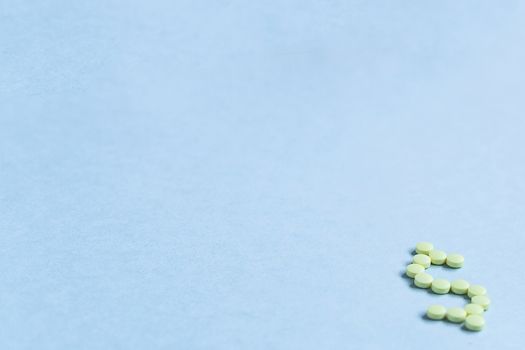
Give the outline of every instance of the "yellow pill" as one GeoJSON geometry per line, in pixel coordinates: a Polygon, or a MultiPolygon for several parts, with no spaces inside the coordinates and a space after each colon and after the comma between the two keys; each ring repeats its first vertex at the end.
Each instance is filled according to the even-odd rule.
{"type": "Polygon", "coordinates": [[[467,304],[464,308],[467,314],[468,315],[482,315],[484,312],[484,308],[480,305],[473,303],[469,303],[471,304],[467,304]]]}
{"type": "Polygon", "coordinates": [[[485,295],[478,295],[473,297],[472,296],[471,302],[474,304],[480,305],[484,310],[487,310],[489,308],[491,300],[485,295]]]}
{"type": "Polygon", "coordinates": [[[430,267],[431,261],[430,257],[426,255],[422,254],[416,254],[413,258],[413,263],[421,265],[425,268],[426,268],[430,267]]]}
{"type": "Polygon", "coordinates": [[[446,318],[451,322],[458,323],[460,323],[464,321],[467,315],[465,310],[461,308],[457,307],[455,307],[447,310],[446,318]]]}
{"type": "Polygon", "coordinates": [[[433,249],[433,244],[428,242],[418,242],[416,246],[416,253],[420,254],[424,254],[428,255],[433,249]]]}
{"type": "Polygon", "coordinates": [[[443,251],[439,250],[432,250],[429,254],[429,255],[431,259],[431,263],[435,265],[443,265],[445,262],[447,258],[447,254],[443,251]]]}
{"type": "Polygon", "coordinates": [[[486,290],[483,286],[479,285],[471,285],[468,289],[468,296],[472,298],[472,297],[477,296],[486,295],[487,291],[486,290]]]}
{"type": "Polygon", "coordinates": [[[434,293],[439,294],[447,294],[450,290],[451,286],[450,282],[444,279],[434,279],[432,283],[431,288],[434,293]]]}
{"type": "Polygon", "coordinates": [[[478,331],[482,330],[485,324],[485,322],[484,318],[480,315],[469,315],[466,319],[465,323],[465,327],[470,330],[473,331],[478,331]]]}
{"type": "Polygon", "coordinates": [[[429,274],[424,272],[420,272],[422,273],[417,274],[414,279],[414,283],[417,287],[422,288],[428,288],[431,286],[433,279],[433,277],[429,274]]]}
{"type": "Polygon", "coordinates": [[[466,294],[470,285],[467,281],[463,280],[459,279],[461,280],[456,280],[451,283],[451,291],[455,294],[460,294],[458,295],[466,294]]]}
{"type": "Polygon", "coordinates": [[[445,318],[446,314],[447,311],[445,307],[441,305],[431,305],[427,310],[426,314],[429,319],[436,320],[441,320],[445,318]]]}
{"type": "Polygon", "coordinates": [[[407,266],[406,271],[406,275],[411,278],[413,278],[418,274],[424,271],[425,269],[422,265],[416,264],[411,264],[407,266]]]}
{"type": "Polygon", "coordinates": [[[458,254],[449,254],[446,259],[446,264],[450,267],[455,268],[459,268],[463,266],[464,262],[464,258],[462,255],[458,254]]]}

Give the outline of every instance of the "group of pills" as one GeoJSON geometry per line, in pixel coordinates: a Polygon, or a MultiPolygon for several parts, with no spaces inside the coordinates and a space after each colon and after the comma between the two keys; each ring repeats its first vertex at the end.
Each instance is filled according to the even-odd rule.
{"type": "Polygon", "coordinates": [[[444,279],[436,279],[424,271],[432,265],[446,265],[452,268],[459,268],[463,266],[464,262],[464,257],[459,254],[447,254],[443,251],[434,249],[433,244],[426,242],[421,242],[416,245],[416,254],[413,258],[412,263],[407,266],[406,271],[407,276],[414,279],[415,286],[422,288],[430,288],[435,294],[446,294],[450,292],[460,295],[467,295],[472,301],[463,308],[455,307],[448,309],[440,305],[433,305],[428,308],[426,314],[429,319],[436,320],[446,319],[451,322],[456,323],[460,323],[465,322],[465,326],[468,330],[475,331],[479,331],[483,329],[485,322],[483,315],[485,311],[489,308],[490,300],[487,295],[486,288],[480,285],[470,285],[470,283],[461,279],[450,282],[444,279]]]}

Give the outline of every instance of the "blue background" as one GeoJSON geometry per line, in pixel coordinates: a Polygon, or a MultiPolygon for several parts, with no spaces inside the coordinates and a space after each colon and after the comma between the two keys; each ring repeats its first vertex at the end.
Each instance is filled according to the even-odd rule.
{"type": "Polygon", "coordinates": [[[72,1],[60,0],[38,1],[2,0],[0,6],[0,348],[4,349],[365,349],[522,348],[525,317],[523,253],[525,245],[525,46],[525,6],[521,1],[346,1],[340,0],[244,1],[72,1]],[[421,319],[429,304],[463,305],[466,301],[456,296],[437,297],[413,287],[401,275],[416,242],[427,239],[443,250],[464,253],[467,266],[456,271],[432,267],[434,277],[461,278],[486,285],[493,301],[483,333],[468,333],[456,325],[421,319]]]}

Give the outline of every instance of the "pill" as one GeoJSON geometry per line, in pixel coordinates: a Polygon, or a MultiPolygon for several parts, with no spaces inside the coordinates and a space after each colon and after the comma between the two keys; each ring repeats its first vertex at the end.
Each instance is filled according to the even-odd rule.
{"type": "Polygon", "coordinates": [[[407,266],[406,271],[406,275],[411,278],[413,278],[418,274],[424,271],[425,269],[422,265],[416,264],[411,264],[407,266]]]}
{"type": "Polygon", "coordinates": [[[428,288],[431,286],[433,279],[433,278],[430,274],[423,272],[421,272],[415,276],[414,281],[415,285],[420,288],[428,288]]]}
{"type": "Polygon", "coordinates": [[[466,317],[466,312],[463,308],[455,307],[447,310],[446,318],[451,322],[458,323],[460,323],[464,321],[466,317]]]}
{"type": "Polygon", "coordinates": [[[432,250],[429,254],[429,255],[431,259],[431,263],[435,265],[443,265],[445,262],[447,258],[447,254],[443,251],[439,250],[432,250]]]}
{"type": "Polygon", "coordinates": [[[416,253],[420,254],[424,254],[428,255],[433,249],[433,244],[428,242],[420,242],[416,244],[416,253]]]}
{"type": "Polygon", "coordinates": [[[416,254],[413,258],[413,263],[421,265],[425,268],[426,268],[430,267],[431,261],[430,257],[426,255],[422,254],[416,254]]]}
{"type": "Polygon", "coordinates": [[[468,289],[468,296],[472,298],[472,297],[477,296],[485,295],[487,293],[485,288],[483,286],[479,285],[471,285],[468,289]]]}
{"type": "Polygon", "coordinates": [[[446,264],[450,267],[455,268],[459,268],[463,266],[464,262],[464,258],[462,255],[458,254],[449,254],[446,259],[446,264]]]}
{"type": "Polygon", "coordinates": [[[474,304],[480,305],[485,310],[487,310],[489,308],[490,304],[490,299],[485,295],[478,295],[473,297],[472,296],[471,302],[474,304]]]}
{"type": "Polygon", "coordinates": [[[431,305],[427,310],[426,314],[429,319],[436,320],[440,320],[445,318],[446,314],[447,311],[445,307],[441,305],[431,305]]]}
{"type": "Polygon", "coordinates": [[[467,281],[459,279],[460,280],[456,280],[451,283],[451,291],[456,294],[466,294],[470,285],[467,281]]]}
{"type": "Polygon", "coordinates": [[[450,290],[451,285],[450,282],[444,279],[436,279],[432,281],[431,288],[434,293],[439,294],[447,294],[450,290]]]}
{"type": "Polygon", "coordinates": [[[485,322],[484,318],[480,315],[470,315],[466,318],[465,323],[465,327],[470,330],[474,331],[478,331],[482,330],[485,324],[485,322]]]}
{"type": "Polygon", "coordinates": [[[484,312],[484,308],[480,305],[472,303],[465,305],[465,308],[464,308],[467,314],[467,315],[471,315],[475,314],[478,315],[482,315],[484,312]]]}

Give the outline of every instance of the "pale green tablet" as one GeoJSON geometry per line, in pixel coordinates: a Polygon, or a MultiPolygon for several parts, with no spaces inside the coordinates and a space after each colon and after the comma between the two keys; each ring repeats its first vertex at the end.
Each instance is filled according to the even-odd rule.
{"type": "Polygon", "coordinates": [[[446,264],[450,267],[455,268],[459,268],[463,266],[464,262],[464,258],[462,255],[458,254],[449,254],[446,259],[446,264]]]}
{"type": "Polygon", "coordinates": [[[464,308],[468,316],[469,315],[481,315],[484,313],[484,309],[481,305],[473,303],[472,303],[465,305],[465,308],[464,308]]]}
{"type": "Polygon", "coordinates": [[[447,258],[447,254],[443,251],[439,250],[432,250],[429,254],[429,255],[431,259],[431,263],[435,265],[443,265],[445,262],[447,258]]]}
{"type": "Polygon", "coordinates": [[[473,304],[477,304],[481,306],[485,310],[487,310],[489,308],[491,300],[485,295],[479,295],[477,296],[473,296],[471,300],[473,304]]]}
{"type": "Polygon", "coordinates": [[[441,305],[431,305],[427,310],[426,314],[429,319],[436,320],[441,320],[445,318],[446,314],[447,311],[445,307],[441,305]]]}
{"type": "Polygon", "coordinates": [[[434,248],[432,243],[426,242],[418,242],[416,246],[416,253],[420,254],[424,254],[428,255],[433,249],[434,248]]]}
{"type": "Polygon", "coordinates": [[[415,285],[420,288],[428,288],[431,286],[433,279],[433,278],[430,274],[423,272],[421,272],[415,276],[414,281],[415,285]]]}
{"type": "Polygon", "coordinates": [[[468,289],[468,296],[472,298],[472,297],[477,296],[486,295],[487,291],[485,290],[487,289],[480,285],[471,285],[468,289]]]}
{"type": "Polygon", "coordinates": [[[430,257],[426,255],[422,254],[416,254],[413,258],[413,263],[421,265],[425,268],[426,268],[430,267],[431,261],[430,257]]]}
{"type": "Polygon", "coordinates": [[[460,323],[464,321],[466,317],[467,313],[466,312],[463,308],[455,307],[447,310],[446,318],[451,322],[458,323],[460,323]]]}
{"type": "Polygon", "coordinates": [[[451,283],[451,291],[455,294],[460,294],[458,295],[466,294],[470,285],[467,281],[460,279],[458,280],[456,280],[451,283]]]}
{"type": "Polygon", "coordinates": [[[447,294],[450,290],[451,286],[450,282],[444,279],[436,279],[432,281],[431,287],[432,291],[437,294],[447,294]]]}
{"type": "Polygon", "coordinates": [[[465,323],[465,327],[470,330],[473,331],[478,331],[482,330],[485,324],[484,318],[480,315],[470,315],[466,318],[465,323]]]}
{"type": "Polygon", "coordinates": [[[418,274],[424,271],[425,271],[425,269],[422,265],[416,264],[411,264],[407,266],[406,271],[406,275],[411,278],[413,278],[418,274]]]}

